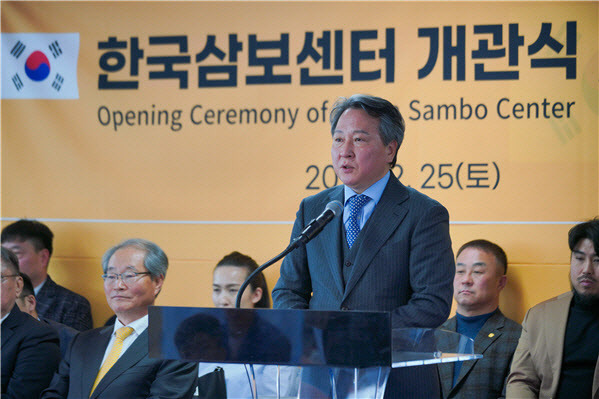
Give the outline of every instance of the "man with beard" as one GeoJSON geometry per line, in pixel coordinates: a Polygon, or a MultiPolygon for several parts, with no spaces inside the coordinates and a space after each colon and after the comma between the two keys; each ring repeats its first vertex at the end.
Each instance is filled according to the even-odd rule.
{"type": "Polygon", "coordinates": [[[572,290],[535,306],[529,310],[524,320],[522,333],[513,360],[510,374],[508,378],[507,398],[599,398],[599,298],[599,219],[595,219],[576,225],[569,232],[569,246],[571,250],[570,278],[572,290]]]}

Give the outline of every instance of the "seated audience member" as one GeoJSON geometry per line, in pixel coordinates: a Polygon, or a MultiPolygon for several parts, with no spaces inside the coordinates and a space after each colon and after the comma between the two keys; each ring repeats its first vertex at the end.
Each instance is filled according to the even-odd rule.
{"type": "MultiPolygon", "coordinates": [[[[215,306],[221,308],[230,308],[235,307],[236,297],[240,287],[248,276],[260,266],[250,257],[235,251],[219,260],[213,272],[213,281],[212,298],[215,306]]],[[[242,295],[240,306],[243,308],[270,308],[270,299],[266,281],[263,274],[259,273],[252,280],[242,295]]]]}
{"type": "Polygon", "coordinates": [[[78,331],[61,323],[59,323],[49,319],[39,317],[36,310],[36,299],[31,281],[27,275],[21,272],[20,275],[23,281],[23,289],[20,295],[16,300],[16,303],[22,312],[27,313],[36,319],[48,325],[53,328],[59,333],[60,343],[61,356],[64,357],[69,344],[72,339],[78,332],[78,331]]]}
{"type": "Polygon", "coordinates": [[[155,244],[141,239],[129,239],[108,250],[102,258],[104,289],[108,304],[117,316],[114,326],[103,327],[83,332],[75,336],[48,389],[43,392],[41,398],[103,399],[124,398],[128,399],[143,398],[161,398],[180,399],[191,398],[197,383],[197,364],[168,360],[152,359],[148,357],[148,307],[153,304],[163,285],[168,267],[167,255],[155,244]]]}
{"type": "Polygon", "coordinates": [[[522,333],[513,360],[507,384],[506,398],[599,398],[599,219],[595,219],[576,225],[568,233],[568,243],[571,251],[570,266],[570,281],[572,290],[536,305],[529,310],[524,318],[522,333]]]}
{"type": "MultiPolygon", "coordinates": [[[[225,256],[217,264],[213,272],[213,283],[212,298],[215,306],[221,308],[235,308],[236,297],[240,287],[248,276],[260,266],[250,257],[235,251],[225,256]]],[[[228,398],[252,398],[249,382],[248,372],[243,364],[230,364],[200,363],[199,376],[204,375],[220,367],[224,370],[227,394],[228,398]]],[[[264,275],[260,272],[252,280],[242,295],[240,304],[241,308],[270,308],[269,290],[264,275]]],[[[261,395],[276,397],[276,392],[269,390],[276,387],[277,366],[254,365],[254,372],[262,387],[261,395]]],[[[286,367],[281,367],[280,381],[282,389],[281,394],[285,395],[287,390],[293,390],[297,376],[294,368],[286,367]]],[[[272,342],[272,348],[286,344],[280,340],[282,342],[272,342]]],[[[286,356],[282,352],[280,356],[286,356]]]]}
{"type": "MultiPolygon", "coordinates": [[[[443,324],[440,328],[466,335],[474,340],[474,352],[485,356],[481,359],[462,362],[438,364],[443,398],[497,398],[505,395],[505,385],[511,362],[522,329],[519,323],[505,317],[499,309],[499,296],[507,281],[507,257],[502,248],[495,244],[486,240],[478,239],[465,244],[457,251],[456,272],[454,278],[454,298],[457,303],[456,315],[443,324]]],[[[439,345],[443,351],[449,343],[440,341],[439,345]]]]}
{"type": "Polygon", "coordinates": [[[38,321],[15,306],[16,298],[20,295],[23,285],[22,279],[19,275],[18,257],[7,248],[1,247],[1,341],[1,389],[2,399],[37,399],[42,391],[48,386],[58,366],[60,360],[59,339],[54,329],[38,321]]]}
{"type": "Polygon", "coordinates": [[[34,287],[37,304],[36,308],[39,316],[67,325],[79,331],[87,330],[93,327],[90,303],[86,298],[55,283],[48,273],[48,266],[53,250],[53,233],[46,225],[34,220],[20,220],[5,227],[2,231],[0,240],[3,247],[11,249],[18,256],[22,272],[29,276],[34,287]]]}

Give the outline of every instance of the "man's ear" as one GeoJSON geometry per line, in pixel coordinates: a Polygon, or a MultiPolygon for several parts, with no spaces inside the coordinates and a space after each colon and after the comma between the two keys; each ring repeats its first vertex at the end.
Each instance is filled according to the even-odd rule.
{"type": "Polygon", "coordinates": [[[391,164],[394,158],[397,153],[398,148],[398,144],[397,141],[393,140],[386,146],[386,150],[387,164],[391,164]]]}
{"type": "Polygon", "coordinates": [[[23,288],[23,280],[21,276],[17,276],[16,278],[15,276],[16,292],[16,298],[19,298],[22,292],[23,288]]]}
{"type": "Polygon", "coordinates": [[[24,300],[27,309],[27,313],[32,314],[34,310],[35,312],[36,310],[36,299],[34,295],[28,295],[24,300]]]}
{"type": "Polygon", "coordinates": [[[50,253],[48,249],[44,248],[38,252],[38,255],[41,259],[47,270],[48,266],[50,257],[50,253]]]}
{"type": "Polygon", "coordinates": [[[500,292],[506,286],[507,282],[507,277],[506,275],[502,275],[499,280],[499,283],[498,288],[500,292]]]}
{"type": "Polygon", "coordinates": [[[154,280],[155,284],[154,293],[155,298],[160,293],[162,286],[164,282],[164,276],[162,275],[158,276],[160,277],[155,277],[154,280]]]}

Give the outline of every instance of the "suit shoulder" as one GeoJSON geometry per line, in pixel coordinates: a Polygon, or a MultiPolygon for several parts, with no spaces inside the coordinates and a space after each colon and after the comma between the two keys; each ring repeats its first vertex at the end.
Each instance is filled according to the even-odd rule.
{"type": "Polygon", "coordinates": [[[416,203],[421,204],[426,207],[439,207],[445,209],[445,207],[438,201],[419,191],[411,187],[406,187],[404,186],[407,191],[410,200],[416,203]]]}
{"type": "Polygon", "coordinates": [[[65,298],[69,301],[81,304],[85,304],[89,306],[89,301],[83,296],[67,288],[57,284],[54,281],[53,288],[56,294],[61,297],[65,298]]]}
{"type": "Polygon", "coordinates": [[[456,318],[456,316],[453,316],[444,322],[439,328],[442,329],[452,331],[451,327],[454,322],[456,318]]]}
{"type": "Polygon", "coordinates": [[[531,317],[535,318],[539,317],[543,317],[548,314],[552,313],[563,307],[568,307],[572,298],[572,292],[567,292],[546,300],[539,303],[528,310],[526,317],[530,319],[531,317]]]}
{"type": "Polygon", "coordinates": [[[19,335],[21,333],[24,339],[34,339],[48,341],[54,341],[58,344],[58,334],[56,330],[48,325],[35,319],[27,313],[21,312],[18,319],[18,325],[17,329],[19,335]]]}
{"type": "Polygon", "coordinates": [[[520,331],[522,330],[522,328],[521,324],[509,318],[505,317],[505,326],[511,330],[520,331]]]}
{"type": "Polygon", "coordinates": [[[316,203],[330,200],[331,198],[339,196],[343,197],[343,193],[344,187],[343,185],[338,185],[324,190],[317,193],[304,198],[302,201],[305,203],[316,203]]]}

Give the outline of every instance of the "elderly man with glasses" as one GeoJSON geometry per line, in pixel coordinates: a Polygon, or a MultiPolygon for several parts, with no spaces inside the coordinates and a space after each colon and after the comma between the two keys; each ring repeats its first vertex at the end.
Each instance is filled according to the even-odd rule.
{"type": "Polygon", "coordinates": [[[102,258],[104,289],[108,304],[116,315],[116,324],[80,333],[75,337],[49,388],[42,393],[41,399],[56,398],[125,398],[130,399],[156,397],[178,399],[192,398],[197,382],[197,363],[189,363],[167,360],[149,359],[148,354],[148,307],[153,304],[163,285],[168,265],[168,259],[162,250],[154,243],[140,239],[130,239],[108,250],[102,258]]]}

